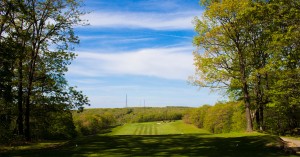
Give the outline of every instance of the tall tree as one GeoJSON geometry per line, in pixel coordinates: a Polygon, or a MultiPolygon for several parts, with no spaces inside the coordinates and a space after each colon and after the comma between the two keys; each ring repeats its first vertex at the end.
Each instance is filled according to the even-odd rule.
{"type": "MultiPolygon", "coordinates": [[[[263,130],[265,125],[264,119],[268,118],[268,129],[282,130],[283,134],[286,130],[290,131],[300,126],[299,119],[300,108],[299,105],[299,69],[300,65],[299,44],[300,33],[299,28],[300,2],[296,0],[280,0],[266,1],[260,0],[254,1],[244,0],[240,1],[232,0],[201,0],[201,3],[207,8],[201,20],[196,19],[196,30],[198,34],[194,39],[194,44],[200,48],[205,49],[205,53],[199,52],[194,52],[195,58],[196,74],[192,81],[196,85],[204,87],[219,88],[225,87],[228,93],[231,93],[235,99],[242,98],[245,103],[247,122],[247,130],[252,131],[251,121],[256,119],[257,129],[263,130]],[[277,116],[277,124],[270,124],[272,117],[266,117],[263,111],[267,108],[269,112],[276,111],[281,116],[277,116]]],[[[274,115],[269,113],[267,115],[274,115]]]]}
{"type": "Polygon", "coordinates": [[[10,138],[9,137],[9,135],[5,133],[12,131],[10,126],[12,122],[13,118],[13,86],[12,84],[14,75],[13,71],[15,66],[14,65],[14,61],[15,63],[16,56],[13,52],[16,47],[14,42],[10,36],[7,36],[7,32],[9,31],[10,27],[9,20],[10,22],[9,14],[14,11],[12,3],[9,1],[4,0],[0,2],[0,77],[0,126],[0,138],[0,142],[4,139],[10,138]]]}
{"type": "Polygon", "coordinates": [[[250,86],[249,77],[252,70],[251,68],[249,59],[251,55],[248,51],[248,47],[249,39],[247,35],[245,27],[248,24],[243,20],[239,20],[240,16],[251,6],[251,2],[247,0],[226,0],[222,1],[204,1],[203,4],[206,4],[206,10],[202,18],[196,20],[196,31],[199,35],[194,38],[194,44],[199,47],[205,49],[205,53],[194,52],[195,59],[196,75],[192,80],[194,84],[203,87],[218,88],[222,87],[231,88],[235,88],[241,92],[245,105],[245,110],[247,122],[247,131],[252,131],[253,129],[250,108],[250,86]]]}
{"type": "Polygon", "coordinates": [[[64,51],[70,49],[70,43],[78,43],[78,40],[73,31],[73,27],[80,23],[80,15],[84,14],[79,10],[80,4],[77,0],[70,0],[66,1],[62,0],[28,0],[28,3],[24,4],[24,14],[28,13],[29,17],[27,22],[32,24],[31,38],[30,43],[31,50],[29,58],[29,66],[26,91],[27,91],[25,102],[25,136],[27,140],[30,140],[30,113],[32,105],[31,99],[34,79],[38,65],[37,66],[39,56],[43,51],[47,51],[50,45],[57,45],[57,49],[64,51]]]}
{"type": "MultiPolygon", "coordinates": [[[[37,137],[37,132],[48,132],[44,129],[59,118],[71,122],[70,110],[76,108],[82,111],[83,105],[88,105],[88,101],[87,97],[83,95],[81,91],[77,91],[74,87],[70,87],[64,77],[64,73],[69,69],[67,67],[76,56],[73,52],[74,44],[78,44],[79,41],[73,30],[74,26],[83,24],[79,17],[85,13],[80,10],[81,2],[76,0],[31,0],[13,1],[1,0],[0,17],[1,36],[0,41],[0,68],[1,77],[0,84],[0,118],[6,117],[9,128],[16,126],[14,133],[18,133],[25,136],[27,140],[31,140],[31,131],[34,130],[37,137]],[[12,121],[16,121],[18,125],[14,125],[12,121]],[[49,115],[47,119],[43,116],[49,115]],[[56,116],[60,114],[66,116],[56,116]],[[31,126],[35,127],[32,130],[31,126]]],[[[65,123],[59,123],[50,132],[59,134],[59,128],[65,123]]],[[[39,134],[39,138],[44,135],[39,134]]]]}
{"type": "Polygon", "coordinates": [[[13,1],[11,2],[14,7],[12,12],[10,12],[9,17],[10,30],[7,32],[9,36],[13,39],[16,44],[16,48],[14,52],[11,52],[15,54],[16,54],[16,58],[17,72],[17,84],[17,94],[18,116],[17,120],[18,130],[19,135],[23,135],[24,128],[23,125],[24,121],[23,120],[24,115],[23,110],[23,86],[24,82],[23,77],[23,61],[25,58],[27,54],[30,47],[29,44],[30,37],[30,33],[32,29],[32,24],[27,22],[28,14],[28,12],[21,11],[25,9],[25,2],[23,3],[20,1],[13,1]]]}
{"type": "Polygon", "coordinates": [[[287,125],[277,129],[282,130],[292,130],[300,126],[300,119],[299,115],[300,111],[300,80],[300,46],[299,42],[300,36],[300,20],[299,22],[300,14],[300,2],[296,0],[274,0],[269,4],[268,8],[272,13],[272,21],[270,20],[267,22],[274,24],[269,28],[273,33],[272,43],[270,44],[269,49],[273,51],[273,55],[271,67],[272,67],[271,71],[273,74],[273,83],[270,91],[270,95],[273,103],[277,108],[281,108],[283,113],[285,113],[288,120],[287,125]]]}
{"type": "Polygon", "coordinates": [[[267,93],[269,89],[269,85],[270,81],[269,76],[269,66],[268,66],[270,58],[272,52],[268,48],[272,40],[271,39],[272,33],[268,32],[269,23],[265,22],[266,17],[270,17],[268,12],[264,8],[269,4],[266,2],[261,1],[257,2],[252,2],[251,9],[245,10],[239,19],[239,21],[243,21],[245,29],[244,32],[245,37],[248,38],[247,42],[247,50],[250,55],[248,61],[249,59],[249,64],[252,69],[249,76],[249,81],[251,93],[250,96],[253,103],[254,118],[256,119],[257,129],[263,130],[264,126],[264,109],[267,103],[269,103],[269,97],[267,93]]]}

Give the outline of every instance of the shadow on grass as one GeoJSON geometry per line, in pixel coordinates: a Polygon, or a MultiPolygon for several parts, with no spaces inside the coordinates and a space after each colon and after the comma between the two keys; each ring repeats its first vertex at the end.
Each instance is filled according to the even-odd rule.
{"type": "Polygon", "coordinates": [[[260,156],[264,157],[266,156],[270,157],[275,156],[285,156],[284,152],[279,148],[275,146],[270,146],[269,142],[272,137],[267,135],[263,136],[230,137],[213,137],[202,134],[192,135],[170,135],[148,136],[107,136],[101,135],[85,137],[75,140],[61,147],[47,150],[34,150],[26,152],[22,151],[11,152],[11,154],[5,154],[9,156],[69,156],[77,157],[82,156],[123,156],[127,157],[136,156],[204,156],[208,157],[215,156],[242,156],[247,157],[260,156]]]}

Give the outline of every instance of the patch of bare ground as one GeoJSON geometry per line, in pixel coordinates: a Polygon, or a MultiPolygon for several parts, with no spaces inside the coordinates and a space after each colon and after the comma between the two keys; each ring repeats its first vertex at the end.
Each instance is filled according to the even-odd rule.
{"type": "Polygon", "coordinates": [[[300,155],[300,140],[293,139],[285,137],[280,137],[282,140],[284,145],[284,149],[287,153],[291,154],[295,154],[300,155]]]}

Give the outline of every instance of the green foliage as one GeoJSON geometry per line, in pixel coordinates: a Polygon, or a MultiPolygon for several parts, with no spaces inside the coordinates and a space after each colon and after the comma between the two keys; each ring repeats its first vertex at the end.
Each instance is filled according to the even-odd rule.
{"type": "Polygon", "coordinates": [[[84,114],[77,116],[79,117],[74,118],[75,125],[76,127],[76,131],[81,135],[90,135],[104,132],[115,124],[116,122],[115,117],[110,113],[106,112],[102,115],[96,114],[84,114]]]}
{"type": "Polygon", "coordinates": [[[72,109],[82,109],[84,105],[88,105],[88,99],[81,91],[77,91],[74,87],[69,86],[64,76],[67,71],[67,67],[75,57],[73,46],[79,42],[78,38],[74,33],[73,29],[75,25],[82,24],[80,17],[85,13],[80,10],[81,1],[73,0],[63,1],[65,0],[39,1],[34,0],[16,1],[2,0],[0,10],[0,95],[0,106],[1,130],[0,134],[1,140],[9,143],[14,140],[21,141],[26,137],[26,141],[53,138],[57,139],[66,138],[73,138],[76,134],[75,129],[70,111],[72,109]]]}
{"type": "Polygon", "coordinates": [[[6,143],[10,143],[14,139],[13,134],[12,124],[11,115],[0,113],[0,144],[6,143]]]}
{"type": "Polygon", "coordinates": [[[71,139],[75,137],[76,137],[77,133],[76,134],[75,127],[73,121],[71,112],[69,111],[65,111],[61,112],[51,112],[47,114],[48,116],[48,122],[46,123],[50,124],[50,126],[46,128],[42,134],[45,139],[71,139]]]}
{"type": "Polygon", "coordinates": [[[286,135],[286,134],[294,136],[299,136],[299,132],[298,130],[300,127],[299,123],[300,117],[300,108],[296,106],[290,108],[282,105],[275,105],[277,106],[272,105],[268,105],[266,108],[265,113],[265,123],[266,131],[273,134],[282,135],[286,135]]]}
{"type": "Polygon", "coordinates": [[[216,105],[208,110],[204,123],[204,128],[213,133],[223,133],[230,132],[231,128],[231,124],[232,122],[231,118],[233,113],[232,107],[230,105],[226,104],[216,104],[216,105]]]}
{"type": "MultiPolygon", "coordinates": [[[[193,84],[200,87],[221,88],[225,89],[231,100],[235,101],[244,100],[248,131],[252,131],[252,124],[257,130],[283,134],[291,132],[300,127],[300,119],[297,115],[300,102],[300,57],[300,47],[299,43],[300,35],[300,19],[299,0],[252,1],[246,0],[200,0],[200,2],[206,9],[202,17],[195,20],[195,30],[198,34],[194,39],[194,43],[200,51],[194,52],[194,64],[196,68],[195,76],[190,79],[193,84]],[[269,104],[272,104],[274,108],[270,108],[269,104]],[[274,116],[278,119],[274,121],[274,116]]],[[[241,115],[235,114],[233,119],[238,119],[241,115]]],[[[235,124],[238,126],[242,124],[235,124]]]]}
{"type": "Polygon", "coordinates": [[[233,108],[234,112],[233,112],[232,116],[231,131],[236,132],[241,132],[245,131],[246,125],[246,119],[244,111],[244,106],[240,103],[236,103],[238,104],[233,104],[233,108]]]}
{"type": "Polygon", "coordinates": [[[185,114],[183,118],[184,122],[193,124],[199,128],[203,128],[207,130],[212,133],[227,133],[232,131],[237,132],[245,131],[246,125],[246,118],[244,112],[243,113],[244,108],[242,103],[238,102],[228,102],[226,103],[217,103],[216,105],[212,106],[205,105],[198,108],[195,108],[191,109],[185,114]]]}
{"type": "Polygon", "coordinates": [[[193,124],[197,126],[199,128],[203,128],[204,124],[204,120],[206,116],[208,109],[212,106],[206,105],[204,105],[200,107],[195,109],[194,108],[189,110],[183,117],[183,121],[184,119],[185,123],[193,124]]]}
{"type": "Polygon", "coordinates": [[[186,108],[167,107],[165,108],[134,108],[133,112],[129,120],[129,122],[144,122],[159,121],[163,121],[180,120],[182,117],[182,115],[184,111],[186,108]]]}
{"type": "Polygon", "coordinates": [[[238,93],[242,100],[244,100],[246,119],[247,119],[247,131],[253,131],[250,107],[251,109],[250,97],[251,83],[250,79],[253,68],[252,59],[252,52],[256,52],[251,44],[253,31],[249,28],[253,28],[252,23],[245,16],[248,10],[251,10],[251,1],[247,0],[225,0],[223,1],[201,1],[201,3],[207,7],[202,17],[195,20],[195,31],[198,33],[193,42],[196,47],[197,45],[199,51],[194,51],[194,64],[196,69],[195,76],[190,79],[193,84],[200,87],[206,87],[229,90],[233,93],[238,93]],[[202,50],[206,50],[203,53],[202,50]]]}

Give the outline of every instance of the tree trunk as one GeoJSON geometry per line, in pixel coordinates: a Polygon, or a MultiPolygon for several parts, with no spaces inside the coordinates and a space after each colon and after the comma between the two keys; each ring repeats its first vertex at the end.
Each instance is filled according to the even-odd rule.
{"type": "Polygon", "coordinates": [[[33,76],[34,71],[34,67],[35,61],[32,61],[32,64],[30,66],[28,80],[27,95],[25,105],[26,105],[25,118],[25,126],[26,124],[25,133],[25,137],[27,141],[30,141],[31,140],[30,127],[30,100],[32,88],[33,76]]]}
{"type": "Polygon", "coordinates": [[[245,107],[246,117],[247,123],[247,127],[246,131],[248,132],[252,132],[253,130],[251,115],[250,110],[250,100],[249,96],[248,87],[246,81],[243,81],[243,87],[244,97],[245,107]]]}
{"type": "Polygon", "coordinates": [[[244,57],[245,57],[243,52],[239,49],[239,46],[237,46],[238,50],[240,70],[241,76],[242,87],[242,91],[244,95],[245,110],[246,116],[247,126],[246,131],[248,132],[252,132],[253,130],[252,120],[251,116],[250,107],[250,102],[249,91],[247,82],[246,73],[246,62],[244,57]]]}
{"type": "Polygon", "coordinates": [[[27,93],[28,91],[25,104],[26,108],[25,113],[25,137],[27,141],[30,141],[31,140],[30,129],[30,117],[29,119],[30,115],[30,100],[31,90],[30,88],[26,89],[28,90],[27,93]]]}
{"type": "Polygon", "coordinates": [[[29,141],[31,140],[30,127],[30,100],[32,89],[33,78],[34,76],[35,71],[36,61],[38,54],[40,46],[41,45],[33,42],[32,45],[33,45],[32,49],[30,65],[29,69],[28,78],[27,95],[25,103],[26,108],[25,115],[25,137],[27,141],[29,141]]]}
{"type": "Polygon", "coordinates": [[[18,131],[19,135],[23,135],[24,134],[23,129],[23,105],[22,107],[23,99],[23,74],[22,69],[23,71],[22,66],[22,57],[19,58],[18,76],[19,74],[18,83],[18,117],[17,121],[18,125],[18,131]]]}
{"type": "Polygon", "coordinates": [[[31,55],[31,62],[29,70],[28,78],[27,95],[25,102],[26,109],[25,114],[25,137],[27,141],[29,141],[31,140],[30,127],[30,100],[32,89],[33,77],[35,69],[35,63],[37,55],[37,54],[34,50],[31,55]]]}
{"type": "MultiPolygon", "coordinates": [[[[263,99],[262,84],[261,85],[262,79],[261,74],[257,74],[256,79],[257,77],[256,90],[255,88],[256,102],[256,112],[255,116],[256,116],[257,129],[261,130],[262,132],[263,128],[263,99]]],[[[260,68],[259,66],[258,70],[260,68]]],[[[259,64],[258,62],[257,64],[259,64]]]]}
{"type": "Polygon", "coordinates": [[[263,115],[264,117],[263,111],[264,113],[264,108],[262,104],[259,109],[260,110],[259,114],[260,113],[259,115],[260,119],[260,128],[259,128],[262,132],[264,129],[264,119],[263,115]]]}
{"type": "MultiPolygon", "coordinates": [[[[31,73],[30,71],[29,75],[28,80],[27,95],[25,102],[26,109],[25,112],[25,137],[27,141],[30,141],[31,140],[30,127],[30,99],[32,86],[32,82],[33,78],[31,74],[31,73]]],[[[32,70],[32,67],[30,69],[31,72],[32,70]]]]}
{"type": "MultiPolygon", "coordinates": [[[[255,112],[255,119],[257,126],[259,126],[260,120],[260,113],[258,107],[255,112]]],[[[256,127],[256,129],[257,129],[257,128],[256,127]]]]}

